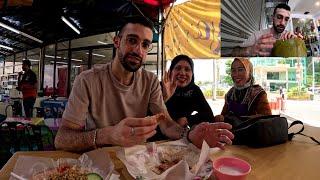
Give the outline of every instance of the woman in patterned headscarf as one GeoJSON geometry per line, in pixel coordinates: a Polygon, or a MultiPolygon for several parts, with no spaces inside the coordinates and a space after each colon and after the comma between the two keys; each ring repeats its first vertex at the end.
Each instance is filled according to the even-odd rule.
{"type": "Polygon", "coordinates": [[[267,97],[267,94],[263,88],[258,84],[254,85],[253,68],[252,63],[246,58],[235,58],[231,65],[231,76],[234,84],[232,88],[229,90],[225,96],[225,103],[221,114],[224,115],[229,114],[227,113],[232,112],[236,115],[241,116],[258,115],[256,114],[266,115],[270,115],[272,114],[267,97]]]}

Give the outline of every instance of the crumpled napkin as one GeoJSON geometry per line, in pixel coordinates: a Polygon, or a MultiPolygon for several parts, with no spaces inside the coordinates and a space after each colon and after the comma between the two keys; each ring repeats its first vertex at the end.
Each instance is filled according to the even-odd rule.
{"type": "Polygon", "coordinates": [[[176,141],[172,141],[160,144],[150,143],[146,145],[138,145],[128,148],[124,148],[117,152],[117,157],[123,162],[131,176],[137,179],[170,179],[177,180],[181,179],[186,180],[193,179],[199,177],[207,178],[211,175],[212,171],[212,163],[209,157],[210,148],[204,140],[201,150],[200,150],[192,144],[188,143],[184,140],[178,140],[176,141]],[[179,148],[184,151],[184,156],[182,160],[159,175],[155,173],[152,169],[153,168],[161,163],[160,160],[159,155],[161,156],[161,151],[167,151],[167,149],[171,149],[173,153],[180,150],[179,148]]]}

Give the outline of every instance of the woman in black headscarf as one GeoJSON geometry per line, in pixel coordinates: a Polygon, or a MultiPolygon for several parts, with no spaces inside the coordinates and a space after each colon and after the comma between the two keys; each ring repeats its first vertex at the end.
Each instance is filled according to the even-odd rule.
{"type": "Polygon", "coordinates": [[[213,113],[202,92],[198,86],[194,84],[194,67],[193,62],[191,58],[185,55],[177,55],[172,61],[168,74],[166,72],[162,84],[162,90],[166,106],[171,117],[178,123],[182,126],[186,126],[188,125],[191,127],[196,124],[203,122],[213,122],[214,118],[213,113]]]}

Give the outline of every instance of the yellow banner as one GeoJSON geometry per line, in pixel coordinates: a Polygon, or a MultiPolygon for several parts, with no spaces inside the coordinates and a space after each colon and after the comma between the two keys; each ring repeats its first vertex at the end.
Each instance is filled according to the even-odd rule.
{"type": "MultiPolygon", "coordinates": [[[[183,54],[190,56],[192,58],[215,58],[220,57],[220,16],[221,18],[220,9],[220,0],[193,0],[173,7],[167,18],[164,31],[164,41],[165,59],[169,60],[173,59],[176,55],[183,54]]],[[[166,13],[170,12],[168,7],[168,9],[166,9],[166,13]]]]}

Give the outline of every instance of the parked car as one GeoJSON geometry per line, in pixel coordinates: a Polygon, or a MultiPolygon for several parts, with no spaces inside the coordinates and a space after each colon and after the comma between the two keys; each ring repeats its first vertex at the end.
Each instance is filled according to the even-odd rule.
{"type": "MultiPolygon", "coordinates": [[[[314,87],[314,93],[316,94],[320,94],[320,87],[314,87]]],[[[309,87],[308,90],[308,91],[313,92],[313,87],[309,87]]]]}

